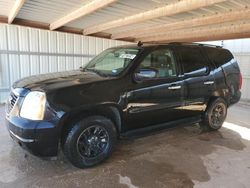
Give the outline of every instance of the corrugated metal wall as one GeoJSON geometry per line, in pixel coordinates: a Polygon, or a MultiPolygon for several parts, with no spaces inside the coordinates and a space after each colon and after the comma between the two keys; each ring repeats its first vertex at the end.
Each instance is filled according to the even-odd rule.
{"type": "Polygon", "coordinates": [[[242,76],[243,76],[242,95],[242,99],[249,100],[250,100],[250,39],[239,39],[237,40],[232,40],[224,41],[223,44],[224,47],[231,50],[238,62],[241,69],[242,76]]]}
{"type": "Polygon", "coordinates": [[[95,55],[107,48],[114,46],[126,44],[126,42],[90,37],[58,32],[11,25],[0,24],[0,102],[3,102],[7,98],[10,87],[13,82],[23,77],[30,76],[30,75],[76,69],[85,64],[95,55]]]}

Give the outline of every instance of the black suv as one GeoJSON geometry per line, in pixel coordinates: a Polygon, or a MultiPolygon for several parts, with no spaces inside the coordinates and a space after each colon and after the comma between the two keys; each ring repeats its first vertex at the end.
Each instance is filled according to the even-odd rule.
{"type": "Polygon", "coordinates": [[[133,45],[111,48],[106,50],[94,58],[83,68],[73,71],[46,74],[24,78],[14,83],[6,108],[6,118],[8,122],[8,129],[12,138],[18,142],[22,147],[26,148],[36,155],[44,157],[56,156],[60,146],[71,163],[80,168],[92,166],[104,161],[111,153],[118,138],[159,130],[176,125],[198,123],[207,130],[218,130],[222,125],[226,117],[228,107],[239,101],[241,94],[240,90],[242,82],[239,66],[233,56],[228,50],[219,47],[197,44],[171,43],[162,45],[151,44],[143,45],[133,45]]]}

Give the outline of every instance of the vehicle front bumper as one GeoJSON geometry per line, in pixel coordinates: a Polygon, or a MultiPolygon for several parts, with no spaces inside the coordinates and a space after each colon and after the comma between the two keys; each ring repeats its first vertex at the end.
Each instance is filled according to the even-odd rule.
{"type": "Polygon", "coordinates": [[[6,117],[6,124],[11,137],[23,148],[29,151],[33,154],[37,156],[44,157],[49,157],[56,156],[58,151],[58,145],[59,141],[58,132],[54,122],[44,121],[34,121],[15,116],[11,117],[6,117]]]}

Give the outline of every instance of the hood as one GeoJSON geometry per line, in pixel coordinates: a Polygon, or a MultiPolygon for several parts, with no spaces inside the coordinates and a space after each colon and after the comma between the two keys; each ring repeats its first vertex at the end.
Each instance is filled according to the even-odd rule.
{"type": "Polygon", "coordinates": [[[98,75],[98,74],[91,72],[83,72],[79,70],[75,70],[73,71],[69,71],[53,73],[44,74],[27,77],[26,77],[15,82],[12,87],[15,88],[26,88],[32,90],[41,90],[45,91],[72,86],[77,85],[85,84],[98,81],[109,79],[108,77],[103,77],[98,75]]]}

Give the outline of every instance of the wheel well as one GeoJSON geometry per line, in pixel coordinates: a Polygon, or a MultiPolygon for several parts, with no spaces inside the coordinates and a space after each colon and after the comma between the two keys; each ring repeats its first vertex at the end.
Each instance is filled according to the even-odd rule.
{"type": "Polygon", "coordinates": [[[208,101],[207,104],[208,107],[210,103],[211,105],[211,102],[219,98],[222,98],[226,103],[228,107],[229,103],[228,105],[228,100],[226,100],[226,98],[222,96],[211,96],[208,101]]]}
{"type": "Polygon", "coordinates": [[[63,145],[65,141],[66,136],[69,131],[73,126],[76,123],[82,119],[89,116],[96,115],[100,115],[110,119],[114,124],[117,131],[119,137],[119,134],[122,130],[122,117],[120,112],[118,108],[113,106],[106,106],[104,107],[98,107],[89,109],[79,110],[68,113],[64,116],[60,122],[61,132],[60,131],[61,144],[63,145]]]}

